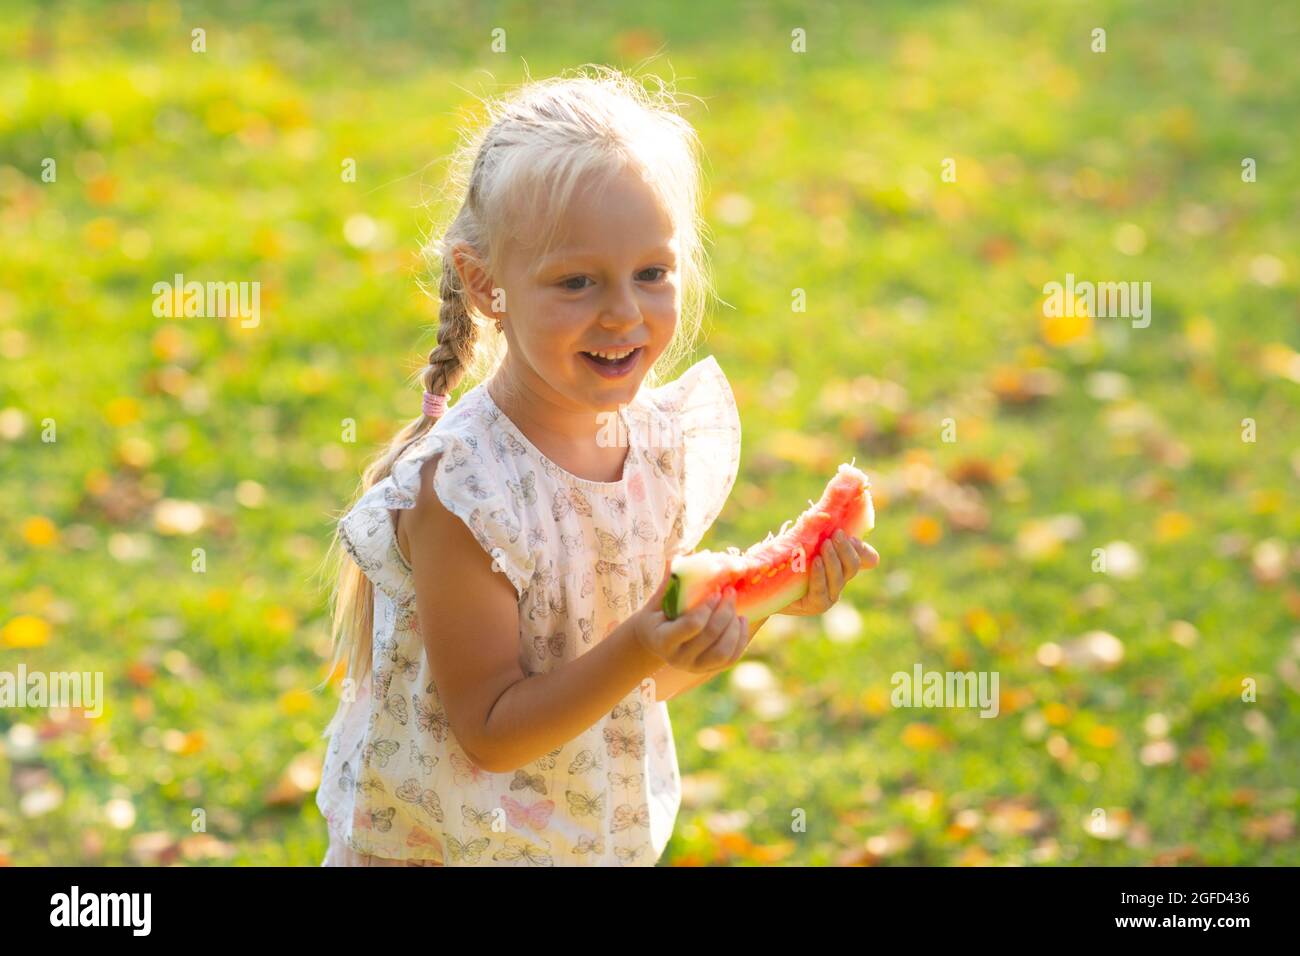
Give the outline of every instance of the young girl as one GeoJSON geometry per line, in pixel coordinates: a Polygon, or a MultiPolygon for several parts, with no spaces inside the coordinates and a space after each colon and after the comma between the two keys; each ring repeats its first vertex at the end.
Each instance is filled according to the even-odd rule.
{"type": "MultiPolygon", "coordinates": [[[[662,87],[654,93],[607,67],[593,74],[534,83],[496,107],[490,128],[458,157],[468,171],[463,204],[442,237],[439,339],[424,373],[424,414],[409,424],[365,475],[364,492],[337,527],[345,558],[334,602],[339,656],[349,667],[316,801],[331,831],[325,865],[653,865],[669,840],[680,801],[680,782],[666,700],[735,664],[762,622],[738,618],[731,594],[668,622],[660,608],[671,556],[694,550],[729,496],[739,462],[740,424],[729,384],[712,356],[662,386],[655,376],[690,348],[705,302],[696,139],[662,87]],[[469,372],[487,377],[446,410],[446,399],[469,372]]],[[[813,563],[810,594],[782,613],[819,614],[832,604],[849,578],[879,558],[857,539],[830,543],[813,563]]]]}

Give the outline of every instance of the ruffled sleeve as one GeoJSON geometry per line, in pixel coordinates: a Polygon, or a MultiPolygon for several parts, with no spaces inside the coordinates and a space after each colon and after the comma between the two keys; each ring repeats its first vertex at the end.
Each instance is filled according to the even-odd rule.
{"type": "Polygon", "coordinates": [[[722,509],[734,485],[739,466],[741,427],[735,399],[728,380],[714,357],[710,355],[691,366],[676,380],[647,392],[648,400],[665,415],[678,444],[680,517],[678,551],[693,552],[722,509]]]}
{"type": "Polygon", "coordinates": [[[343,547],[375,586],[397,602],[412,592],[411,569],[399,550],[390,510],[414,508],[419,489],[421,468],[431,458],[440,454],[432,485],[444,507],[463,521],[493,561],[493,570],[504,573],[522,597],[532,577],[537,560],[527,547],[526,516],[520,513],[511,497],[503,491],[505,482],[492,472],[491,456],[482,455],[477,438],[435,428],[415,442],[394,465],[391,475],[368,490],[340,521],[337,529],[343,547]]]}

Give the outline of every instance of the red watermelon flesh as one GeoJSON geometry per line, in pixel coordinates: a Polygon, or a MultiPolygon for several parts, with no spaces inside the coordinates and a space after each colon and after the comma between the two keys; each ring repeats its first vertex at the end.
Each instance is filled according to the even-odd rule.
{"type": "Polygon", "coordinates": [[[838,528],[859,539],[875,526],[868,476],[851,464],[841,464],[819,501],[802,514],[788,530],[785,525],[776,536],[770,534],[743,553],[733,547],[724,552],[700,551],[676,558],[671,565],[671,579],[666,589],[663,605],[665,615],[671,620],[730,586],[735,588],[737,613],[753,620],[775,613],[808,593],[812,563],[824,543],[838,528]]]}

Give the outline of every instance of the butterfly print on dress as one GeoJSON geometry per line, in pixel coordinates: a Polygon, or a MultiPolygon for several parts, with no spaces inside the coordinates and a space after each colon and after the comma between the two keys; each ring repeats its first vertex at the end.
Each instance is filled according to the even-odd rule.
{"type": "Polygon", "coordinates": [[[662,479],[675,477],[672,449],[663,449],[659,451],[647,453],[646,458],[657,477],[662,479]]]}
{"type": "Polygon", "coordinates": [[[608,608],[620,610],[634,610],[635,606],[630,604],[630,598],[628,593],[624,592],[614,592],[606,586],[602,585],[601,589],[605,599],[606,605],[608,608]]]}
{"type": "Polygon", "coordinates": [[[507,837],[503,848],[494,853],[492,859],[499,862],[515,862],[522,861],[530,865],[550,867],[554,864],[551,856],[544,847],[528,842],[516,837],[507,837]]]}
{"type": "Polygon", "coordinates": [[[626,703],[617,704],[610,712],[611,719],[617,720],[624,718],[641,718],[643,712],[640,700],[634,698],[626,703]]]}
{"type": "Polygon", "coordinates": [[[537,501],[536,486],[536,472],[528,471],[518,483],[512,479],[505,480],[517,507],[536,505],[537,501]]]}
{"type": "Polygon", "coordinates": [[[567,615],[567,598],[562,587],[558,591],[551,593],[539,593],[536,602],[529,610],[528,616],[530,620],[545,619],[553,615],[562,616],[567,615]]]}
{"type": "Polygon", "coordinates": [[[616,757],[625,752],[636,758],[644,758],[644,733],[640,731],[625,732],[616,728],[606,727],[603,732],[609,756],[616,757]]]}
{"type": "Polygon", "coordinates": [[[551,770],[556,766],[557,759],[564,746],[560,746],[534,761],[534,764],[543,770],[551,770]]]}
{"type": "Polygon", "coordinates": [[[462,819],[465,825],[477,828],[491,830],[495,819],[500,811],[495,809],[482,810],[463,804],[461,808],[462,812],[462,819]]]}
{"type": "Polygon", "coordinates": [[[634,848],[616,847],[614,851],[621,864],[626,865],[634,862],[648,849],[648,845],[644,843],[634,848]]]}
{"type": "MultiPolygon", "coordinates": [[[[382,486],[382,500],[386,509],[391,510],[403,509],[413,507],[414,503],[414,497],[391,482],[382,486]]],[[[378,530],[379,525],[376,523],[367,529],[369,536],[378,530]]]]}
{"type": "Polygon", "coordinates": [[[386,789],[381,779],[373,774],[364,778],[358,778],[355,785],[355,790],[360,793],[369,793],[373,792],[386,793],[386,789]]]}
{"type": "Polygon", "coordinates": [[[359,808],[354,811],[354,828],[365,830],[372,829],[381,832],[389,832],[392,828],[393,817],[396,811],[395,806],[368,812],[359,808]]]}
{"type": "Polygon", "coordinates": [[[432,703],[426,704],[418,695],[413,694],[411,698],[417,718],[417,726],[422,732],[431,734],[439,743],[445,741],[449,728],[449,721],[444,711],[435,709],[432,703]]]}
{"type": "Polygon", "coordinates": [[[469,783],[479,784],[485,782],[489,776],[487,772],[458,753],[452,753],[449,758],[453,769],[455,782],[459,785],[465,785],[469,783]]]}
{"type": "Polygon", "coordinates": [[[510,785],[510,790],[531,789],[542,795],[547,795],[547,790],[545,778],[541,773],[531,774],[522,769],[516,769],[510,785]]]}
{"type": "Polygon", "coordinates": [[[536,591],[546,589],[557,580],[554,560],[548,558],[544,564],[538,561],[529,579],[529,590],[536,591]]]}
{"type": "Polygon", "coordinates": [[[410,680],[415,679],[418,674],[419,666],[419,661],[415,658],[406,656],[399,651],[394,650],[391,659],[396,670],[401,672],[410,680]]]}
{"type": "Polygon", "coordinates": [[[517,828],[527,827],[540,831],[546,828],[555,809],[555,802],[549,799],[536,801],[532,804],[525,804],[503,794],[500,798],[501,805],[505,810],[510,826],[517,828]]]}
{"type": "Polygon", "coordinates": [[[467,489],[477,500],[486,500],[491,497],[491,492],[487,489],[483,487],[480,477],[476,474],[470,474],[465,477],[464,482],[467,489]]]}
{"type": "Polygon", "coordinates": [[[599,555],[594,567],[596,575],[605,576],[616,574],[625,578],[629,575],[629,561],[626,556],[627,542],[627,531],[618,537],[597,527],[596,531],[599,555]]]}
{"type": "Polygon", "coordinates": [[[639,503],[645,502],[646,492],[643,475],[638,472],[630,478],[628,484],[629,492],[633,500],[639,503]]]}
{"type": "Polygon", "coordinates": [[[470,442],[457,439],[452,439],[441,458],[439,468],[448,473],[464,468],[472,462],[483,463],[477,451],[470,442]]]}
{"type": "Polygon", "coordinates": [[[580,554],[585,550],[586,544],[584,537],[580,529],[579,532],[573,535],[561,533],[560,538],[561,542],[566,554],[572,556],[580,554]]]}
{"type": "Polygon", "coordinates": [[[568,773],[573,774],[585,773],[594,770],[600,769],[601,765],[598,757],[595,752],[589,749],[584,749],[577,754],[575,758],[570,764],[568,768],[568,773]]]}
{"type": "Polygon", "coordinates": [[[566,634],[561,630],[549,636],[538,635],[533,638],[534,647],[539,658],[545,659],[548,653],[555,657],[562,657],[567,644],[566,634]]]}
{"type": "Polygon", "coordinates": [[[384,699],[383,709],[398,723],[403,726],[408,725],[409,713],[405,698],[397,694],[390,694],[384,699]]]}
{"type": "Polygon", "coordinates": [[[578,489],[557,488],[554,494],[552,502],[552,516],[555,521],[559,521],[571,512],[590,518],[593,514],[590,502],[582,491],[578,489]]]}
{"type": "Polygon", "coordinates": [[[634,808],[632,804],[624,804],[615,808],[610,827],[612,831],[617,832],[636,826],[648,828],[650,823],[648,804],[642,804],[634,808]]]}
{"type": "Polygon", "coordinates": [[[395,629],[419,633],[418,611],[415,597],[413,592],[409,598],[397,604],[394,611],[395,619],[395,629]]]}
{"type": "Polygon", "coordinates": [[[599,855],[604,853],[604,838],[599,836],[583,835],[579,837],[578,842],[574,850],[576,854],[583,855],[589,853],[594,853],[599,855]]]}
{"type": "Polygon", "coordinates": [[[434,791],[423,787],[416,778],[407,778],[395,793],[400,800],[417,805],[437,822],[442,823],[444,818],[439,799],[434,791]]]}
{"type": "Polygon", "coordinates": [[[590,795],[567,789],[565,795],[571,813],[577,816],[594,816],[598,817],[603,813],[605,794],[603,793],[590,795]]]}
{"type": "Polygon", "coordinates": [[[644,541],[652,543],[658,539],[658,535],[651,523],[639,516],[634,516],[631,530],[634,535],[644,541]]]}
{"type": "Polygon", "coordinates": [[[473,864],[479,863],[483,853],[491,846],[491,840],[486,837],[477,838],[462,844],[456,837],[448,835],[448,850],[453,862],[463,860],[473,864]]]}
{"type": "MultiPolygon", "coordinates": [[[[393,654],[397,652],[400,645],[395,633],[387,639],[375,639],[373,651],[378,659],[375,664],[376,672],[376,681],[391,681],[392,669],[384,662],[391,662],[393,654]]],[[[387,684],[379,688],[380,692],[377,696],[382,700],[387,694],[387,684]]]]}
{"type": "Polygon", "coordinates": [[[368,767],[373,762],[381,768],[386,768],[391,757],[399,751],[401,745],[395,740],[381,738],[366,745],[363,755],[363,765],[368,767]]]}
{"type": "Polygon", "coordinates": [[[608,775],[610,786],[622,789],[631,789],[639,787],[644,777],[644,772],[637,772],[633,774],[626,774],[616,771],[611,771],[608,775]]]}
{"type": "Polygon", "coordinates": [[[427,776],[431,774],[439,759],[437,755],[433,754],[425,754],[416,744],[412,743],[408,757],[408,762],[414,764],[418,764],[423,774],[427,776]]]}
{"type": "Polygon", "coordinates": [[[499,523],[506,531],[510,543],[515,543],[518,539],[521,533],[521,529],[518,523],[510,513],[503,509],[497,509],[490,512],[489,517],[499,523]]]}
{"type": "Polygon", "coordinates": [[[497,430],[492,439],[492,449],[498,462],[503,462],[509,455],[527,455],[527,450],[523,444],[511,434],[504,430],[497,430]]]}

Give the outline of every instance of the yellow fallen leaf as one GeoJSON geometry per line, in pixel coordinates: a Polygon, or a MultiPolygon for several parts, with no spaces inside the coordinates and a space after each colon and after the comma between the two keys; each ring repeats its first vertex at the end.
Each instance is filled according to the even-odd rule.
{"type": "Polygon", "coordinates": [[[1074,315],[1042,316],[1040,320],[1040,331],[1043,339],[1048,345],[1058,348],[1070,345],[1075,342],[1085,340],[1091,336],[1093,323],[1091,317],[1087,314],[1082,301],[1075,302],[1074,315]]]}
{"type": "Polygon", "coordinates": [[[1285,494],[1279,489],[1257,489],[1250,494],[1250,509],[1253,514],[1273,514],[1279,512],[1285,503],[1285,494]]]}
{"type": "Polygon", "coordinates": [[[112,399],[104,406],[104,416],[110,425],[121,427],[132,423],[138,420],[140,416],[140,406],[136,399],[125,396],[112,399]]]}
{"type": "Polygon", "coordinates": [[[1117,729],[1111,726],[1099,725],[1088,730],[1086,734],[1086,740],[1092,746],[1100,748],[1111,748],[1118,742],[1120,735],[1117,729]]]}
{"type": "Polygon", "coordinates": [[[1046,705],[1043,709],[1043,716],[1049,725],[1056,726],[1061,726],[1068,722],[1072,713],[1068,706],[1054,702],[1046,705]]]}
{"type": "Polygon", "coordinates": [[[58,529],[51,520],[43,516],[34,516],[25,520],[21,527],[21,535],[27,543],[34,547],[49,547],[58,540],[58,529]]]}
{"type": "Polygon", "coordinates": [[[49,641],[51,634],[50,625],[43,619],[30,615],[19,615],[8,622],[0,632],[0,643],[12,648],[30,648],[42,646],[49,641]]]}
{"type": "Polygon", "coordinates": [[[288,691],[281,696],[279,700],[280,709],[287,715],[295,715],[308,710],[312,707],[313,699],[311,693],[303,689],[299,688],[288,691]]]}
{"type": "Polygon", "coordinates": [[[938,520],[928,515],[921,515],[914,518],[910,526],[910,532],[914,541],[923,546],[932,546],[943,538],[943,529],[938,520]]]}
{"type": "Polygon", "coordinates": [[[863,693],[860,700],[860,705],[863,711],[872,717],[878,717],[888,712],[890,708],[890,696],[888,691],[882,687],[872,687],[863,693]]]}
{"type": "Polygon", "coordinates": [[[1186,513],[1175,511],[1169,511],[1160,515],[1156,524],[1156,539],[1163,542],[1178,540],[1187,535],[1192,527],[1192,520],[1186,513]]]}
{"type": "Polygon", "coordinates": [[[265,611],[264,618],[267,627],[272,631],[287,634],[293,630],[297,622],[296,615],[290,609],[280,606],[272,606],[265,611]]]}
{"type": "Polygon", "coordinates": [[[948,738],[940,731],[927,723],[914,722],[906,726],[902,733],[902,742],[910,749],[921,751],[931,750],[946,744],[948,738]]]}

